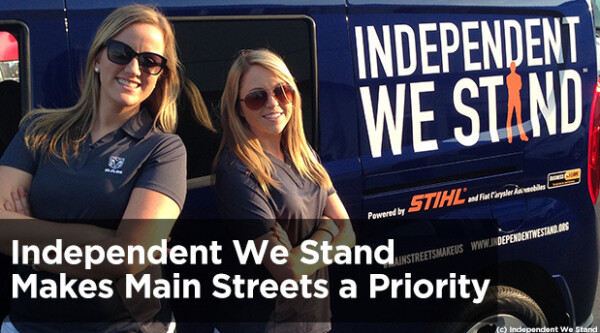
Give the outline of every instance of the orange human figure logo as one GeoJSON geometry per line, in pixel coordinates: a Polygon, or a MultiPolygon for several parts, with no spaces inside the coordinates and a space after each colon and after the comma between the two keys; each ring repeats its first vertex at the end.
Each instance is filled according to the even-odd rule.
{"type": "Polygon", "coordinates": [[[529,141],[522,124],[520,91],[522,86],[521,76],[516,73],[516,65],[514,61],[510,65],[511,73],[506,77],[506,81],[508,90],[508,112],[506,129],[507,133],[508,142],[512,144],[512,120],[513,110],[515,111],[517,124],[521,141],[529,141]]]}

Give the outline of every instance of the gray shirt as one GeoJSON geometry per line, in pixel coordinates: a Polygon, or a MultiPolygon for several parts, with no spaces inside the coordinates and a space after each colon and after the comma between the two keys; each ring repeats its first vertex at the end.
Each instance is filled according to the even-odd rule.
{"type": "MultiPolygon", "coordinates": [[[[81,145],[78,158],[70,156],[67,164],[61,159],[46,156],[40,152],[34,155],[24,144],[25,125],[17,134],[0,160],[0,165],[12,166],[33,175],[30,191],[30,203],[33,217],[48,220],[67,220],[71,222],[93,224],[102,227],[116,229],[123,215],[133,188],[140,187],[157,191],[171,198],[181,207],[186,195],[186,154],[184,146],[178,136],[153,130],[153,119],[149,111],[142,110],[125,123],[121,128],[108,134],[92,144],[89,138],[81,145]]],[[[113,282],[113,297],[109,299],[94,298],[90,299],[29,299],[25,294],[11,301],[10,316],[16,327],[23,332],[43,329],[35,322],[57,322],[56,330],[61,330],[60,321],[73,330],[77,322],[81,331],[104,331],[93,323],[106,325],[112,322],[149,321],[162,308],[158,300],[126,299],[120,297],[117,288],[119,280],[113,282]]],[[[27,266],[19,266],[18,271],[24,281],[32,273],[38,273],[38,281],[48,278],[58,280],[58,276],[47,272],[34,272],[27,266]]],[[[154,279],[161,276],[160,267],[150,267],[139,274],[151,273],[154,279]]]]}
{"type": "MultiPolygon", "coordinates": [[[[297,246],[315,232],[326,207],[327,197],[335,192],[334,188],[326,189],[301,176],[293,166],[267,154],[274,167],[272,176],[280,185],[269,188],[270,197],[266,195],[246,166],[229,151],[224,151],[217,164],[215,188],[219,212],[224,219],[229,234],[234,239],[255,239],[272,230],[275,221],[279,222],[286,231],[293,246],[297,246]]],[[[331,316],[329,305],[329,298],[322,299],[312,298],[305,299],[299,296],[293,299],[277,297],[269,319],[269,331],[294,332],[324,332],[330,329],[329,321],[331,316]]],[[[328,270],[324,268],[319,270],[309,278],[313,280],[320,279],[328,280],[328,270]]],[[[249,306],[243,310],[251,311],[253,307],[249,306]]],[[[249,270],[249,266],[244,266],[245,273],[249,270]]]]}
{"type": "Polygon", "coordinates": [[[143,110],[129,120],[119,129],[106,135],[93,144],[89,136],[81,146],[77,158],[69,157],[67,166],[62,159],[51,157],[46,158],[41,151],[34,155],[24,144],[25,125],[17,134],[0,160],[0,165],[11,166],[29,173],[33,176],[30,192],[30,200],[33,217],[50,220],[81,219],[112,219],[121,220],[133,188],[138,187],[154,190],[170,197],[182,208],[186,192],[186,155],[184,146],[178,136],[157,131],[152,129],[153,120],[149,111],[143,110]]]}

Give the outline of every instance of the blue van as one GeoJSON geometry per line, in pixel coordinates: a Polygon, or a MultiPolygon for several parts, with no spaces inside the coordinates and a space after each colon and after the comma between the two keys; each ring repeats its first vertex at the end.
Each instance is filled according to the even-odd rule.
{"type": "MultiPolygon", "coordinates": [[[[482,303],[414,304],[385,295],[380,298],[355,300],[331,299],[336,331],[404,330],[402,323],[430,322],[418,328],[459,332],[534,325],[586,327],[592,324],[592,309],[598,276],[598,234],[594,209],[600,185],[600,113],[593,13],[591,4],[584,0],[510,1],[368,0],[245,0],[156,0],[149,3],[160,7],[174,24],[185,77],[192,81],[202,94],[213,131],[181,107],[179,131],[188,152],[188,193],[181,219],[173,233],[174,242],[194,242],[211,236],[192,233],[199,225],[218,218],[212,187],[211,164],[219,142],[218,104],[230,64],[239,49],[266,47],[282,55],[297,80],[303,98],[305,131],[312,146],[318,152],[352,218],[359,244],[385,244],[390,238],[396,242],[393,261],[387,265],[332,266],[332,276],[353,276],[361,286],[367,277],[376,273],[391,277],[434,277],[463,272],[476,279],[490,280],[489,294],[482,303]]],[[[0,6],[0,34],[10,34],[18,44],[18,64],[12,63],[14,79],[0,82],[0,154],[15,132],[20,117],[33,106],[62,107],[75,104],[88,47],[97,27],[110,11],[131,1],[43,0],[3,0],[0,6]]],[[[205,309],[199,300],[180,303],[178,317],[193,318],[193,311],[205,309]]]]}

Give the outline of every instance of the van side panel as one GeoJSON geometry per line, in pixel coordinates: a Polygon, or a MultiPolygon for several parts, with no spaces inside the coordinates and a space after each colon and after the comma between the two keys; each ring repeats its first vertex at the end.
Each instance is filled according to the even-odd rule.
{"type": "MultiPolygon", "coordinates": [[[[64,8],[62,0],[35,0],[29,1],[8,0],[2,1],[0,13],[0,31],[9,31],[16,38],[19,48],[19,82],[3,82],[0,94],[3,98],[1,103],[0,114],[0,155],[12,137],[7,132],[16,133],[19,120],[28,110],[30,105],[38,106],[42,105],[47,107],[70,105],[73,99],[70,65],[68,59],[68,50],[67,35],[64,18],[64,8]],[[16,90],[3,90],[8,87],[7,83],[12,83],[16,90]]],[[[12,273],[16,271],[8,256],[0,255],[0,317],[4,318],[8,312],[12,285],[12,273]]]]}
{"type": "Polygon", "coordinates": [[[435,1],[406,2],[358,0],[349,0],[349,24],[358,101],[361,164],[363,168],[364,200],[363,217],[368,225],[391,216],[404,219],[427,218],[445,219],[461,218],[474,220],[493,219],[487,230],[517,241],[496,245],[496,240],[466,239],[466,252],[474,254],[492,247],[498,250],[497,266],[517,260],[525,266],[542,267],[547,278],[562,271],[573,296],[576,321],[581,323],[590,315],[594,295],[590,291],[595,284],[598,272],[595,214],[587,189],[587,142],[590,108],[597,79],[595,53],[590,51],[590,41],[594,40],[594,27],[586,1],[521,2],[495,3],[460,1],[447,6],[435,1]],[[526,235],[548,230],[534,239],[526,235]]]}

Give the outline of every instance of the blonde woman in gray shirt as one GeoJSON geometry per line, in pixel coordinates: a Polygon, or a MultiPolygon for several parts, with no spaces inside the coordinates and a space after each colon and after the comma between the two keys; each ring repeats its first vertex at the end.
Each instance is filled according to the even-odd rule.
{"type": "MultiPolygon", "coordinates": [[[[286,265],[277,265],[267,258],[263,263],[263,267],[273,279],[279,282],[289,279],[299,281],[304,274],[312,279],[328,279],[327,266],[322,262],[310,265],[301,263],[300,243],[309,238],[319,242],[327,241],[333,245],[355,245],[355,235],[348,215],[332,184],[329,176],[305,138],[302,123],[301,101],[295,81],[281,57],[268,50],[242,50],[230,70],[221,102],[221,111],[223,123],[223,136],[216,166],[216,191],[219,210],[223,219],[234,220],[228,223],[231,237],[251,239],[260,244],[264,240],[268,240],[269,248],[281,244],[288,248],[289,256],[286,265]]],[[[269,322],[262,328],[258,323],[252,327],[224,326],[219,329],[223,332],[238,331],[325,332],[331,330],[330,319],[329,299],[287,299],[279,296],[266,312],[264,307],[245,306],[243,311],[262,313],[253,318],[262,317],[269,322]]]]}

